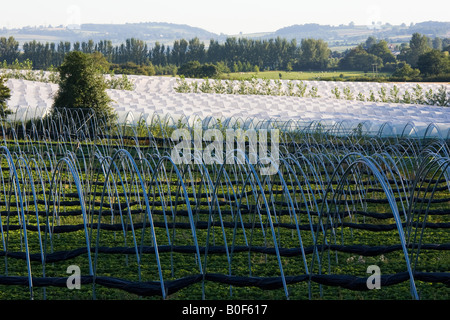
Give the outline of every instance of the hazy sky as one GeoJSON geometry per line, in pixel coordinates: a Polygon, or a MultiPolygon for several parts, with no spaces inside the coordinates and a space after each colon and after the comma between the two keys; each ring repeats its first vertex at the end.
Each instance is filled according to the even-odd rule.
{"type": "Polygon", "coordinates": [[[407,1],[385,0],[362,1],[358,0],[341,0],[337,1],[325,0],[219,0],[145,0],[39,0],[13,1],[9,0],[1,2],[0,11],[0,27],[12,28],[16,27],[46,25],[61,25],[91,23],[161,22],[180,23],[202,28],[212,32],[230,34],[274,31],[280,28],[295,24],[314,23],[335,25],[346,24],[352,21],[359,26],[376,22],[396,24],[427,21],[450,21],[450,0],[411,0],[407,1]]]}

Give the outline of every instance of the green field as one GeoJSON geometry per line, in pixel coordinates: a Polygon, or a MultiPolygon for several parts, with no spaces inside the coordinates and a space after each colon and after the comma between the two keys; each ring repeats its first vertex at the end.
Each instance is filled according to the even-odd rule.
{"type": "MultiPolygon", "coordinates": [[[[363,77],[377,77],[371,72],[365,73],[361,71],[341,71],[319,72],[300,72],[272,71],[263,71],[259,73],[251,72],[225,73],[220,76],[220,79],[229,80],[242,80],[249,79],[253,77],[271,79],[294,80],[350,80],[354,78],[363,77]]],[[[378,72],[377,76],[389,76],[391,73],[386,73],[378,72]]]]}
{"type": "MultiPolygon", "coordinates": [[[[1,176],[4,188],[0,194],[3,255],[0,259],[1,280],[23,279],[15,284],[0,284],[0,299],[29,299],[30,291],[25,280],[28,268],[24,257],[25,243],[34,258],[29,262],[32,277],[51,279],[56,284],[32,288],[34,299],[144,299],[161,300],[161,291],[150,295],[131,293],[126,290],[151,283],[158,288],[158,267],[166,284],[197,278],[194,282],[167,293],[165,298],[177,300],[222,299],[246,300],[251,299],[286,299],[286,292],[281,283],[281,271],[289,281],[286,286],[290,299],[336,300],[412,299],[408,280],[384,286],[379,290],[351,290],[343,287],[349,280],[343,277],[336,285],[322,285],[316,281],[297,280],[306,274],[366,278],[368,266],[378,265],[383,275],[397,276],[406,272],[408,264],[399,245],[401,239],[391,205],[379,179],[360,158],[348,156],[355,148],[369,153],[378,144],[380,153],[371,152],[382,176],[393,190],[402,223],[412,222],[401,227],[409,244],[423,244],[423,250],[407,249],[415,272],[437,275],[450,271],[450,250],[445,249],[450,240],[448,182],[443,175],[445,156],[424,157],[429,147],[448,148],[445,141],[417,144],[415,140],[324,136],[324,131],[305,134],[290,132],[282,141],[289,139],[282,156],[298,172],[294,173],[283,166],[279,174],[260,179],[261,186],[255,181],[257,177],[244,166],[227,166],[221,174],[216,166],[179,165],[179,174],[167,158],[158,168],[155,162],[168,149],[162,141],[126,127],[118,138],[84,139],[80,146],[69,133],[66,140],[50,141],[45,139],[3,140],[13,155],[20,154],[28,159],[28,167],[17,160],[14,168],[3,152],[1,176]],[[79,265],[82,276],[90,277],[90,258],[95,266],[96,288],[89,281],[78,290],[69,290],[64,285],[68,265],[79,265]],[[114,166],[101,167],[99,153],[115,159],[114,166]],[[42,264],[39,257],[42,252],[59,259],[42,264]],[[45,154],[52,154],[52,159],[67,159],[55,168],[45,154]],[[90,241],[91,255],[79,250],[86,247],[86,232],[90,241]],[[119,150],[127,150],[132,158],[115,156],[119,150]],[[18,175],[18,185],[8,178],[13,171],[18,175]],[[159,261],[154,251],[154,236],[159,250],[159,261]],[[199,257],[193,250],[196,244],[201,248],[199,257]],[[21,219],[20,207],[25,209],[25,220],[21,219]],[[38,214],[42,233],[37,233],[38,214]],[[82,205],[86,208],[87,218],[82,216],[82,205]],[[329,249],[324,243],[338,245],[329,249]],[[113,168],[106,180],[107,168],[113,168]],[[78,190],[83,190],[84,198],[80,198],[78,190]],[[144,203],[145,189],[149,204],[144,203]],[[372,255],[370,249],[382,250],[372,255]],[[284,254],[276,254],[275,249],[282,250],[284,254]],[[201,281],[202,271],[207,280],[201,281]],[[214,181],[215,191],[209,181],[214,181]]],[[[450,287],[431,277],[429,281],[414,280],[421,299],[437,300],[450,298],[450,287]]]]}

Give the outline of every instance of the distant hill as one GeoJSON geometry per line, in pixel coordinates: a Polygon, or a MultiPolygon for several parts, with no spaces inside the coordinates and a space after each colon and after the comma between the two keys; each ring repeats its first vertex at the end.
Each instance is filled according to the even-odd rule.
{"type": "Polygon", "coordinates": [[[416,32],[430,36],[450,37],[450,22],[441,22],[429,21],[427,22],[423,22],[412,25],[414,26],[409,27],[409,32],[413,32],[412,33],[416,32]]]}
{"type": "Polygon", "coordinates": [[[304,38],[319,38],[337,46],[340,43],[347,43],[351,44],[364,42],[370,35],[380,39],[390,39],[391,41],[409,39],[413,33],[417,32],[428,36],[432,38],[437,37],[445,38],[450,37],[450,22],[441,22],[429,21],[414,24],[409,26],[404,25],[392,25],[388,24],[380,25],[352,25],[354,24],[336,26],[313,24],[294,25],[282,28],[272,33],[265,34],[258,38],[265,39],[279,37],[289,39],[296,39],[299,41],[304,38]]]}
{"type": "Polygon", "coordinates": [[[77,27],[27,27],[19,29],[0,29],[0,37],[14,36],[20,43],[33,40],[44,42],[75,41],[86,41],[90,39],[95,41],[110,40],[117,44],[122,43],[128,38],[136,38],[145,41],[151,45],[157,41],[163,44],[172,44],[174,40],[183,39],[189,40],[196,37],[207,43],[212,39],[223,41],[230,36],[260,39],[267,39],[279,37],[289,39],[295,39],[299,41],[304,38],[319,38],[328,42],[331,47],[348,46],[360,43],[366,40],[369,35],[381,39],[387,39],[393,42],[407,42],[413,33],[417,32],[432,37],[450,38],[450,22],[427,21],[409,25],[392,25],[387,23],[382,25],[356,25],[352,24],[335,26],[315,24],[305,24],[288,26],[272,32],[232,35],[216,34],[203,29],[186,25],[161,22],[152,22],[117,24],[83,24],[77,27]]]}
{"type": "Polygon", "coordinates": [[[81,25],[80,32],[85,34],[89,34],[103,39],[107,38],[111,40],[123,41],[128,38],[135,38],[151,42],[156,41],[164,42],[168,41],[172,42],[178,39],[191,39],[197,37],[202,40],[214,38],[218,38],[218,35],[200,28],[185,25],[160,22],[149,22],[145,23],[108,24],[85,24],[81,25]]]}
{"type": "Polygon", "coordinates": [[[219,39],[221,36],[203,29],[186,25],[161,22],[146,22],[144,23],[106,24],[83,24],[79,26],[75,26],[65,27],[61,26],[57,27],[27,27],[19,29],[0,29],[0,36],[13,36],[21,43],[34,40],[45,42],[50,42],[69,41],[71,42],[92,40],[96,41],[105,40],[110,40],[114,43],[121,43],[130,38],[136,38],[151,43],[158,41],[161,43],[171,43],[175,40],[180,39],[191,39],[197,37],[203,41],[208,41],[211,39],[219,39]]]}

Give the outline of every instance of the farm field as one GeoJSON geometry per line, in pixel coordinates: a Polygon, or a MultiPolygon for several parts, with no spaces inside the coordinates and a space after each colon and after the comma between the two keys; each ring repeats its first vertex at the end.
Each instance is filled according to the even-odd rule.
{"type": "MultiPolygon", "coordinates": [[[[375,74],[371,72],[366,73],[357,71],[341,71],[319,72],[305,72],[307,71],[299,72],[293,71],[289,72],[283,71],[261,71],[259,72],[249,72],[227,73],[222,74],[221,79],[226,80],[245,80],[250,79],[253,77],[257,77],[263,79],[270,79],[274,80],[278,79],[289,80],[317,80],[334,78],[344,80],[348,80],[355,77],[375,77],[375,74]]],[[[377,72],[377,76],[390,76],[390,73],[384,72],[377,72]]]]}
{"type": "MultiPolygon", "coordinates": [[[[212,118],[227,122],[233,119],[249,122],[271,119],[282,122],[295,121],[296,125],[307,126],[312,122],[319,121],[328,125],[339,125],[350,127],[363,123],[365,130],[375,132],[381,128],[399,135],[408,123],[412,124],[420,137],[432,122],[444,136],[448,133],[450,118],[448,110],[437,105],[442,98],[441,91],[447,96],[450,91],[450,85],[446,84],[335,82],[330,81],[262,80],[221,82],[217,80],[187,79],[164,77],[129,76],[135,89],[131,90],[108,89],[108,93],[113,101],[112,105],[119,116],[120,121],[136,122],[143,117],[149,123],[154,116],[170,115],[175,122],[186,116],[193,120],[196,116],[203,119],[212,118]]],[[[12,79],[7,82],[13,94],[7,105],[16,113],[9,119],[24,121],[30,118],[44,116],[51,107],[58,86],[53,83],[12,79]]]]}
{"type": "MultiPolygon", "coordinates": [[[[108,90],[120,119],[117,124],[107,128],[93,117],[85,123],[77,111],[68,111],[70,123],[42,118],[51,103],[51,98],[57,87],[53,84],[10,79],[13,96],[9,105],[17,112],[2,123],[0,155],[0,224],[1,235],[0,268],[0,299],[157,299],[187,300],[214,299],[313,299],[329,300],[342,299],[402,299],[445,300],[450,297],[450,210],[449,109],[441,106],[334,99],[331,91],[337,83],[306,82],[310,87],[316,86],[322,97],[310,97],[192,92],[176,92],[177,80],[173,78],[133,77],[135,90],[108,90]],[[279,166],[275,175],[261,175],[262,162],[254,164],[247,160],[230,164],[187,163],[176,164],[171,154],[175,144],[170,135],[177,129],[192,131],[199,122],[204,130],[271,129],[280,131],[279,166]],[[67,269],[71,265],[81,268],[81,290],[67,289],[67,269]],[[380,268],[380,289],[370,290],[367,284],[370,265],[380,268]]],[[[356,92],[365,86],[376,92],[381,89],[371,83],[353,87],[356,92]]],[[[409,88],[398,85],[402,94],[409,88]]],[[[205,81],[186,79],[189,83],[205,81]]]]}

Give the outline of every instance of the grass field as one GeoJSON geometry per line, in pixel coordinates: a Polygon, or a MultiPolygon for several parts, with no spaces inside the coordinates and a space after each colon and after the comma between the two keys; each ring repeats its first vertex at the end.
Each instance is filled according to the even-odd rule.
{"type": "MultiPolygon", "coordinates": [[[[339,81],[340,80],[350,80],[354,78],[361,77],[376,77],[372,72],[367,73],[356,71],[343,71],[321,72],[301,72],[271,71],[263,71],[258,73],[252,72],[246,72],[223,74],[219,77],[222,79],[231,80],[242,80],[249,79],[253,77],[271,79],[296,80],[329,80],[331,79],[339,81]]],[[[384,73],[378,72],[378,76],[389,76],[391,73],[384,73]]]]}

